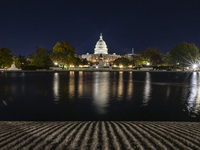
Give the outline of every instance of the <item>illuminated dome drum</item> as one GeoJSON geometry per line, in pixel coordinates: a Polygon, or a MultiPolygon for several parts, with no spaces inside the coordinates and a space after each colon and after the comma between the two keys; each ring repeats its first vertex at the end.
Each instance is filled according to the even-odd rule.
{"type": "Polygon", "coordinates": [[[108,54],[108,51],[107,46],[104,40],[103,41],[103,37],[101,33],[100,35],[100,37],[99,42],[98,40],[95,46],[94,53],[95,54],[108,54]]]}

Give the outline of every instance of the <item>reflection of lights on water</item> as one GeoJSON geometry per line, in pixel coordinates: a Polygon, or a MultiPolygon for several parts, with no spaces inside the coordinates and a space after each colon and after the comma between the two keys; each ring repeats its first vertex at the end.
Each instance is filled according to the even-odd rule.
{"type": "Polygon", "coordinates": [[[59,74],[58,73],[54,73],[53,85],[53,89],[55,101],[59,101],[59,74]]]}
{"type": "Polygon", "coordinates": [[[118,98],[120,99],[122,97],[123,93],[123,73],[121,70],[119,73],[118,89],[118,98]]]}
{"type": "Polygon", "coordinates": [[[109,72],[98,72],[95,74],[94,91],[93,95],[94,97],[94,105],[96,106],[96,110],[100,115],[101,113],[101,115],[106,113],[106,108],[108,104],[108,96],[109,82],[108,80],[109,72]]]}
{"type": "Polygon", "coordinates": [[[197,74],[197,72],[193,72],[191,80],[190,94],[188,100],[188,111],[196,113],[196,114],[199,113],[200,109],[200,88],[199,84],[200,82],[199,80],[200,74],[197,74]]]}
{"type": "Polygon", "coordinates": [[[75,84],[74,80],[75,82],[74,75],[74,71],[70,71],[69,85],[69,98],[73,98],[74,96],[75,88],[75,84]]]}
{"type": "Polygon", "coordinates": [[[22,72],[19,77],[22,78],[20,77],[25,77],[25,73],[23,72],[22,72]]]}
{"type": "Polygon", "coordinates": [[[78,80],[79,81],[78,84],[78,93],[79,97],[81,97],[83,93],[83,72],[81,71],[79,71],[79,75],[78,80]]]}
{"type": "Polygon", "coordinates": [[[143,104],[144,106],[148,105],[150,99],[151,89],[151,82],[150,73],[148,72],[146,72],[146,76],[145,83],[144,91],[143,104]]]}
{"type": "Polygon", "coordinates": [[[168,85],[167,90],[167,94],[166,92],[167,99],[170,95],[170,87],[168,85]]]}
{"type": "Polygon", "coordinates": [[[129,100],[132,96],[133,88],[132,74],[132,72],[130,72],[129,75],[128,85],[127,96],[129,100]]]}
{"type": "Polygon", "coordinates": [[[3,99],[2,101],[5,106],[7,106],[7,104],[3,99]]]}
{"type": "Polygon", "coordinates": [[[113,92],[111,93],[114,93],[115,96],[117,93],[117,75],[116,74],[118,73],[114,72],[114,75],[112,85],[112,90],[113,92]]]}

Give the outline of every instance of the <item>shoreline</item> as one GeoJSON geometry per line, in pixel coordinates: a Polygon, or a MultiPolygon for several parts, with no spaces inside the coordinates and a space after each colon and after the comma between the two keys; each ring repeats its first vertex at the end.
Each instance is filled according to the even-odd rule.
{"type": "Polygon", "coordinates": [[[198,71],[188,71],[190,70],[186,71],[172,71],[156,70],[140,70],[124,69],[111,69],[113,70],[107,69],[69,69],[59,70],[61,69],[57,70],[44,70],[40,69],[42,70],[0,70],[0,72],[66,72],[73,71],[77,72],[81,71],[86,72],[168,72],[166,73],[172,72],[185,73],[200,72],[198,71]]]}

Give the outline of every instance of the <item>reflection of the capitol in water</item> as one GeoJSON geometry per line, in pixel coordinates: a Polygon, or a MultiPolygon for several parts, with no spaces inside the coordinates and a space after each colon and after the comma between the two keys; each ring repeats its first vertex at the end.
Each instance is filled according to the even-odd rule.
{"type": "Polygon", "coordinates": [[[109,98],[108,99],[109,90],[108,92],[109,88],[109,82],[108,80],[109,76],[109,72],[105,72],[101,73],[100,72],[96,72],[95,75],[94,87],[93,92],[94,105],[95,105],[97,113],[100,114],[105,114],[106,112],[106,108],[108,104],[109,98]]]}

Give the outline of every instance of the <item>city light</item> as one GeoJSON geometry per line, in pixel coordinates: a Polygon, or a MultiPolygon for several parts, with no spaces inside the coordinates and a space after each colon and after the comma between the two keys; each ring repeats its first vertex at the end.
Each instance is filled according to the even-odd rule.
{"type": "Polygon", "coordinates": [[[127,67],[131,68],[134,66],[130,65],[127,67]]]}
{"type": "Polygon", "coordinates": [[[57,67],[58,63],[57,62],[54,63],[57,67]]]}
{"type": "Polygon", "coordinates": [[[151,65],[149,64],[151,63],[147,62],[147,66],[151,65]]]}
{"type": "Polygon", "coordinates": [[[198,65],[197,64],[193,64],[193,66],[192,66],[194,70],[197,69],[198,65]]]}

